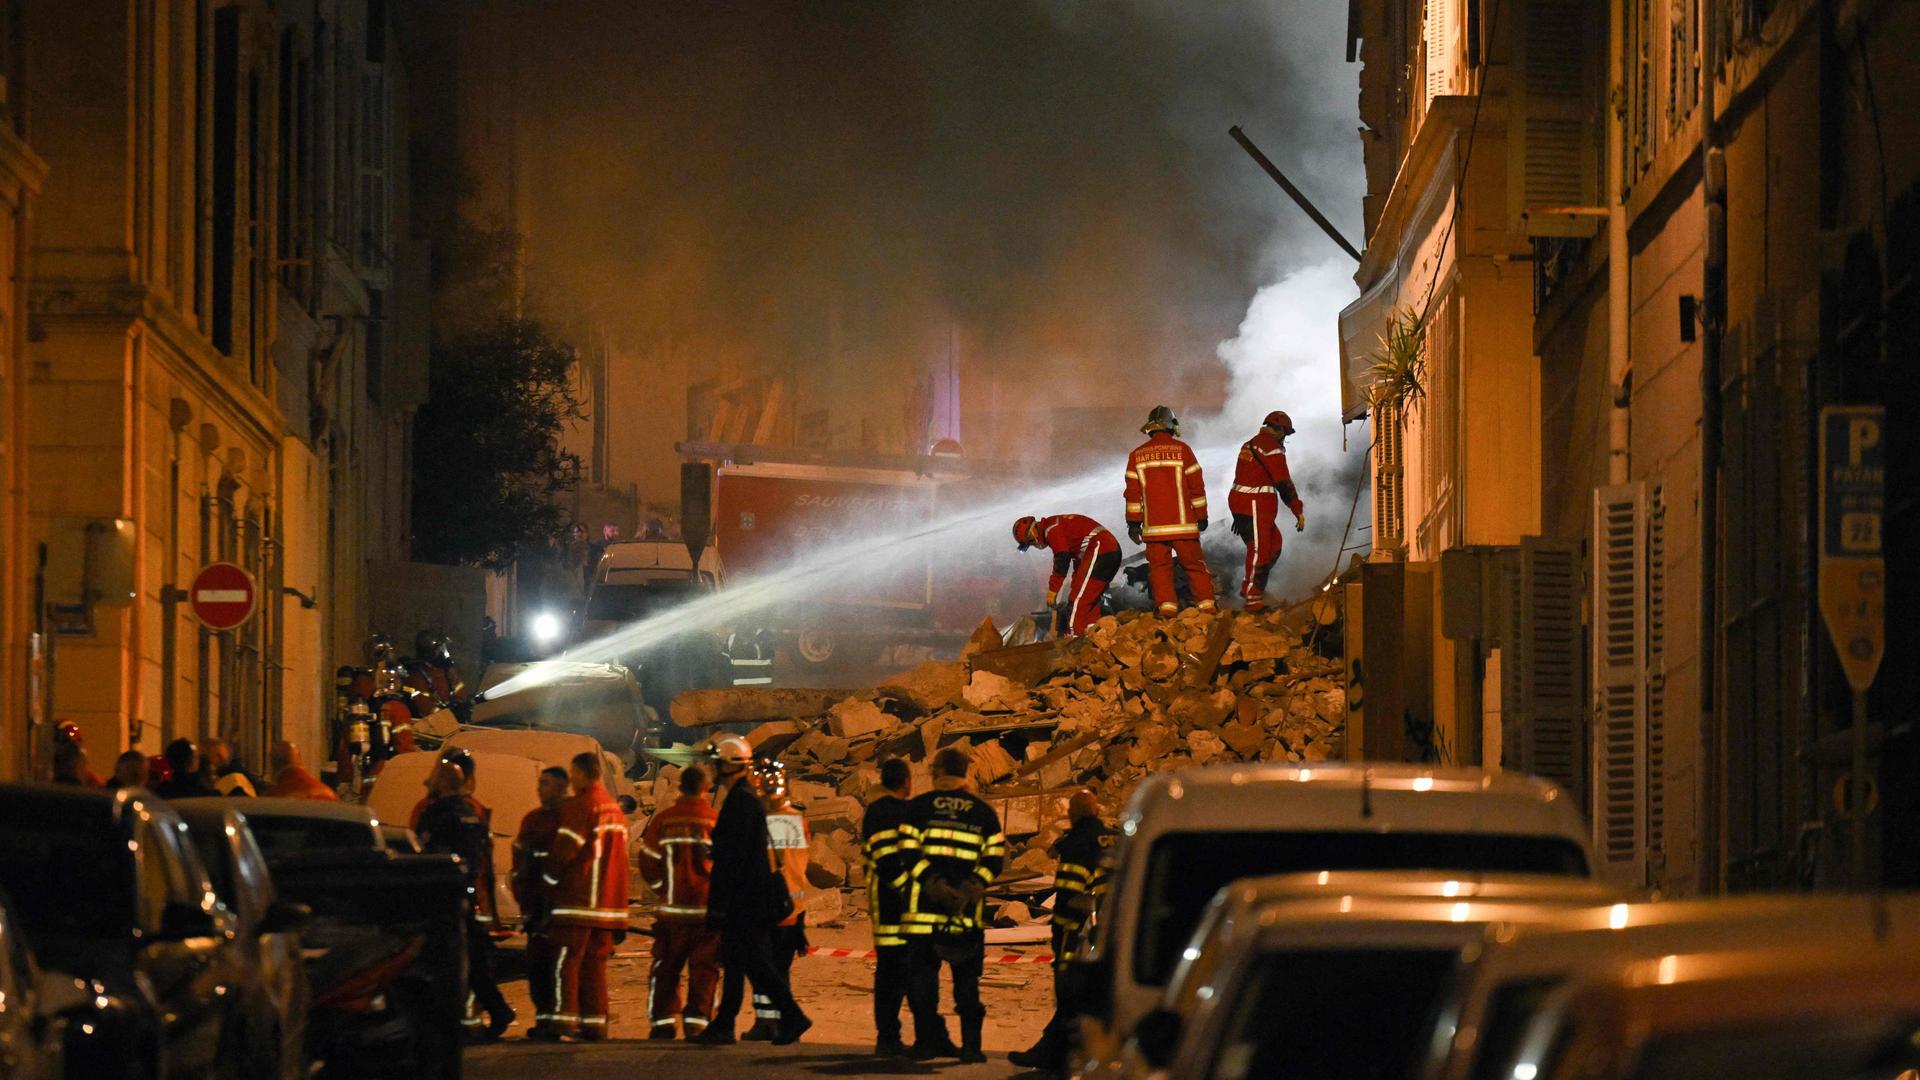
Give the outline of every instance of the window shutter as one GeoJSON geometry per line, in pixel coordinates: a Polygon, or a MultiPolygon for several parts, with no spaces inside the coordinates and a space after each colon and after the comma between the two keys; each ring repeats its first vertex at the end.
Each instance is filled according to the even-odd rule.
{"type": "Polygon", "coordinates": [[[1646,712],[1645,743],[1646,826],[1643,847],[1649,861],[1645,883],[1656,886],[1663,882],[1665,862],[1664,799],[1664,766],[1666,587],[1664,536],[1665,508],[1662,487],[1655,485],[1650,488],[1646,518],[1646,601],[1645,690],[1646,712]]]}
{"type": "Polygon", "coordinates": [[[1592,669],[1594,673],[1593,806],[1594,847],[1604,876],[1622,885],[1639,886],[1646,878],[1644,841],[1648,818],[1646,718],[1646,615],[1646,492],[1641,484],[1597,488],[1594,502],[1593,535],[1594,624],[1592,669]]]}
{"type": "Polygon", "coordinates": [[[1606,8],[1583,0],[1523,0],[1517,34],[1513,100],[1514,122],[1508,126],[1509,189],[1515,223],[1531,236],[1591,236],[1598,230],[1599,218],[1528,212],[1557,207],[1594,207],[1600,203],[1600,159],[1604,142],[1599,121],[1598,73],[1605,35],[1594,14],[1606,8]]]}
{"type": "Polygon", "coordinates": [[[1383,405],[1375,409],[1375,429],[1374,550],[1389,550],[1397,546],[1402,536],[1401,447],[1401,422],[1397,408],[1383,405]]]}
{"type": "Polygon", "coordinates": [[[1455,76],[1455,29],[1454,6],[1459,0],[1425,0],[1422,30],[1424,50],[1425,84],[1423,110],[1430,108],[1435,96],[1458,93],[1458,86],[1455,76]]]}
{"type": "Polygon", "coordinates": [[[1539,537],[1524,537],[1519,549],[1519,619],[1508,656],[1517,669],[1518,701],[1503,704],[1503,723],[1515,731],[1516,767],[1554,782],[1584,805],[1586,788],[1581,609],[1582,580],[1581,547],[1579,541],[1539,537]]]}

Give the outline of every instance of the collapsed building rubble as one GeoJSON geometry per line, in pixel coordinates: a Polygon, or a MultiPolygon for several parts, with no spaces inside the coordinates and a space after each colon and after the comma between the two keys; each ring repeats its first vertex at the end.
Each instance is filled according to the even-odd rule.
{"type": "MultiPolygon", "coordinates": [[[[1315,616],[1299,608],[1266,614],[1188,612],[1167,621],[1134,611],[1104,617],[1082,637],[1005,648],[988,622],[958,662],[929,661],[863,690],[732,689],[683,693],[671,705],[674,723],[690,728],[754,725],[746,734],[758,754],[783,760],[792,772],[794,802],[804,807],[812,832],[809,915],[816,922],[834,919],[844,903],[864,900],[858,822],[877,785],[879,761],[896,756],[909,760],[916,792],[929,788],[928,762],[936,748],[959,744],[970,752],[977,789],[999,810],[1009,842],[1009,864],[994,892],[997,927],[1035,926],[1054,862],[1048,851],[1065,829],[1065,799],[1081,786],[1091,788],[1115,812],[1147,773],[1222,762],[1313,762],[1342,757],[1346,696],[1338,662],[1313,649],[1315,616]]],[[[679,770],[668,766],[654,781],[653,799],[670,801],[679,770]]]]}

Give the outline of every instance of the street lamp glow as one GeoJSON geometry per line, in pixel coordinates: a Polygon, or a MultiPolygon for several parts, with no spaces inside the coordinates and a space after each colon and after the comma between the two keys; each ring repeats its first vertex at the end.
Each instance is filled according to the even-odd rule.
{"type": "Polygon", "coordinates": [[[533,616],[530,625],[532,636],[537,643],[550,644],[560,637],[562,626],[560,618],[555,613],[542,611],[533,616]]]}

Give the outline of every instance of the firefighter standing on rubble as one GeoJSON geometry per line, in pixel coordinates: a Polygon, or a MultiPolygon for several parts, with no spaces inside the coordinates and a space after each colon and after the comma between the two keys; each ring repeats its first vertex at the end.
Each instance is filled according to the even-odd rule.
{"type": "Polygon", "coordinates": [[[1129,455],[1126,477],[1126,515],[1129,538],[1146,547],[1150,587],[1158,616],[1170,617],[1180,609],[1174,586],[1173,565],[1177,559],[1187,573],[1189,586],[1199,609],[1208,613],[1216,610],[1211,576],[1204,559],[1199,536],[1208,527],[1207,502],[1200,464],[1189,446],[1177,438],[1179,423],[1168,406],[1155,406],[1141,430],[1150,438],[1129,455]]]}
{"type": "Polygon", "coordinates": [[[1060,635],[1063,621],[1067,632],[1079,636],[1100,617],[1100,600],[1119,568],[1120,554],[1117,538],[1094,519],[1079,514],[1061,514],[1041,518],[1023,517],[1014,522],[1013,534],[1020,551],[1043,544],[1054,556],[1047,587],[1046,604],[1054,612],[1054,632],[1060,635]],[[1064,620],[1058,607],[1063,584],[1067,585],[1065,596],[1067,603],[1064,620]]]}
{"type": "Polygon", "coordinates": [[[1074,956],[1081,932],[1110,884],[1111,854],[1118,834],[1101,819],[1097,795],[1083,788],[1070,798],[1068,808],[1069,829],[1051,849],[1058,861],[1055,876],[1055,892],[1051,922],[1055,1002],[1055,1011],[1038,1042],[1028,1049],[1009,1054],[1009,1061],[1016,1066],[1059,1073],[1066,1066],[1075,1010],[1064,985],[1067,966],[1074,956]]]}
{"type": "Polygon", "coordinates": [[[906,852],[914,858],[907,882],[908,901],[902,928],[910,943],[909,1001],[918,1038],[908,1055],[916,1060],[952,1055],[969,1064],[986,1061],[981,1045],[985,1011],[978,988],[985,961],[983,900],[987,888],[1004,868],[1006,844],[1000,821],[993,808],[969,789],[970,756],[954,746],[936,753],[932,765],[934,790],[910,801],[907,818],[900,827],[906,852]],[[954,1049],[939,1013],[939,966],[943,962],[950,966],[955,1010],[961,1026],[961,1046],[954,1049]]]}
{"type": "Polygon", "coordinates": [[[1287,413],[1277,410],[1266,415],[1260,431],[1240,448],[1228,506],[1233,520],[1232,530],[1247,546],[1244,578],[1241,591],[1246,611],[1261,611],[1265,605],[1265,590],[1269,575],[1282,550],[1282,534],[1277,524],[1278,509],[1283,504],[1294,514],[1297,532],[1305,529],[1304,507],[1289,474],[1283,439],[1295,432],[1287,413]]]}

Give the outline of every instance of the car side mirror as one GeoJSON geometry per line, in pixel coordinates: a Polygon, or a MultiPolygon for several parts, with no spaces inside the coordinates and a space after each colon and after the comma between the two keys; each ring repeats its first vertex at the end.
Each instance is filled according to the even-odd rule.
{"type": "Polygon", "coordinates": [[[1178,1048],[1182,1030],[1182,1020],[1176,1012],[1162,1007],[1158,1007],[1141,1016],[1132,1034],[1142,1056],[1154,1068],[1163,1069],[1169,1066],[1178,1048]]]}
{"type": "Polygon", "coordinates": [[[162,911],[158,939],[165,941],[180,941],[192,938],[213,936],[218,933],[218,920],[214,913],[196,905],[181,901],[169,901],[162,911]]]}
{"type": "Polygon", "coordinates": [[[257,928],[259,934],[295,933],[305,929],[312,919],[313,913],[309,906],[282,899],[276,899],[270,905],[257,928]]]}

